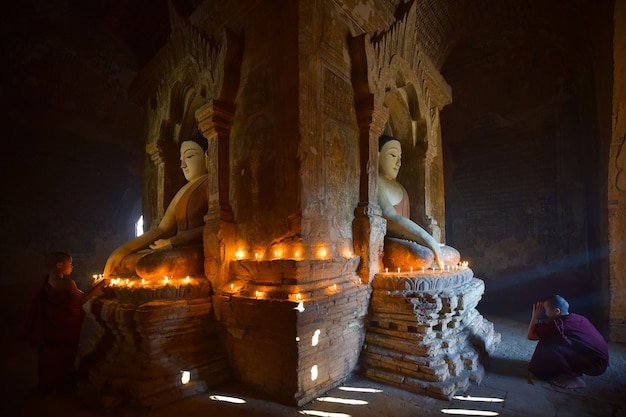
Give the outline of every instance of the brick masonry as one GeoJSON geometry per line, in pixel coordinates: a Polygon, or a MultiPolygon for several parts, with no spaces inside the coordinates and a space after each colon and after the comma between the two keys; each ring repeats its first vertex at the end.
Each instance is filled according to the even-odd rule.
{"type": "Polygon", "coordinates": [[[475,309],[484,291],[484,281],[474,277],[470,268],[457,271],[442,273],[430,272],[413,274],[377,274],[372,283],[373,290],[362,358],[364,373],[371,379],[424,395],[449,400],[455,393],[465,391],[471,380],[479,384],[484,374],[484,369],[480,362],[481,355],[490,353],[500,341],[500,334],[495,332],[492,325],[475,309]]]}

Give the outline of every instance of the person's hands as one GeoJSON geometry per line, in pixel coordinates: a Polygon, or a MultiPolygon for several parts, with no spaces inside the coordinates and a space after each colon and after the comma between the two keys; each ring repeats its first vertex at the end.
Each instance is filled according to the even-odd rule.
{"type": "Polygon", "coordinates": [[[542,317],[544,313],[543,302],[539,301],[535,303],[534,303],[532,311],[532,320],[536,320],[541,318],[542,317]]]}
{"type": "Polygon", "coordinates": [[[172,248],[172,245],[170,239],[159,239],[150,245],[150,249],[154,250],[163,249],[167,249],[172,248]]]}

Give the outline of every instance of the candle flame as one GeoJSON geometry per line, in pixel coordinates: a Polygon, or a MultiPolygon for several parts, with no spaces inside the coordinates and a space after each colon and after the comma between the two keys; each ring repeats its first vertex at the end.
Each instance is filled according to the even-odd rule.
{"type": "Polygon", "coordinates": [[[244,249],[238,249],[235,254],[236,259],[239,260],[243,259],[245,254],[246,253],[242,250],[244,249]]]}

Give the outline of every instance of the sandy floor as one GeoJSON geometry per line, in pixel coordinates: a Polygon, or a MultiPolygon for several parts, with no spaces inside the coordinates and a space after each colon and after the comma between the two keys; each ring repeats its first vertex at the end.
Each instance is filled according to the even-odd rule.
{"type": "MultiPolygon", "coordinates": [[[[472,385],[463,395],[482,398],[486,401],[470,401],[466,398],[444,401],[420,396],[373,382],[356,375],[340,387],[301,407],[289,407],[269,401],[261,394],[240,384],[233,384],[153,410],[119,410],[113,415],[154,417],[177,416],[193,417],[198,416],[300,416],[305,415],[335,417],[406,416],[441,416],[451,414],[470,415],[464,409],[487,412],[479,415],[525,416],[554,416],[558,417],[581,416],[626,416],[626,346],[610,344],[610,367],[604,375],[597,377],[583,377],[587,384],[585,389],[568,390],[557,388],[543,382],[528,382],[526,366],[536,343],[526,340],[526,323],[516,319],[493,316],[486,316],[502,335],[502,342],[492,356],[485,362],[486,374],[480,385],[472,385]]],[[[39,393],[36,389],[36,355],[30,348],[14,337],[15,322],[21,318],[19,305],[13,305],[21,298],[14,292],[12,297],[5,296],[2,314],[6,330],[11,332],[4,339],[1,358],[2,368],[1,411],[3,416],[65,416],[102,416],[77,394],[53,395],[39,393]]]]}

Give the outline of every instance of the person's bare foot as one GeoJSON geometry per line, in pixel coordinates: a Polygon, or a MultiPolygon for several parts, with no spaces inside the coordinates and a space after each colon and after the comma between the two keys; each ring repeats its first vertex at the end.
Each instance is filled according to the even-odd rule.
{"type": "Polygon", "coordinates": [[[562,388],[570,389],[585,388],[587,384],[579,377],[569,377],[567,378],[561,378],[550,381],[552,385],[562,388]]]}

